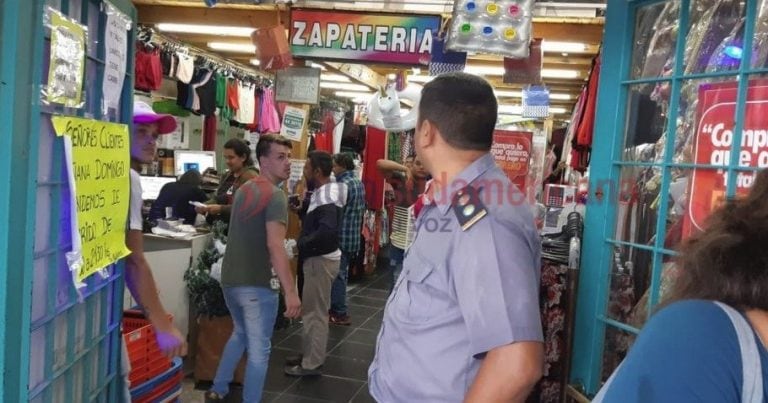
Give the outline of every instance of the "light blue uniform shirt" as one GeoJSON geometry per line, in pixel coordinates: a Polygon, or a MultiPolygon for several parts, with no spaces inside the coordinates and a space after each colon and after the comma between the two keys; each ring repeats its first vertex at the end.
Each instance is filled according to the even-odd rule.
{"type": "Polygon", "coordinates": [[[470,165],[449,185],[438,191],[433,202],[423,208],[416,222],[417,234],[405,257],[402,273],[387,304],[373,362],[369,370],[370,393],[378,402],[461,402],[472,384],[486,353],[495,348],[522,341],[542,341],[542,328],[539,310],[540,242],[530,207],[522,194],[496,165],[491,155],[487,154],[470,165]],[[469,185],[478,190],[487,215],[463,231],[452,206],[453,194],[469,185]]]}

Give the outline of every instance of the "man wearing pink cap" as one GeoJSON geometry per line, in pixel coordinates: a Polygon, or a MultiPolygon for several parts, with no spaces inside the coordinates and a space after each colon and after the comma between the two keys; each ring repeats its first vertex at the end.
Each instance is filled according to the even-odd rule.
{"type": "Polygon", "coordinates": [[[155,159],[157,136],[173,132],[176,128],[176,121],[172,116],[157,114],[145,103],[137,101],[134,105],[133,130],[131,136],[131,169],[130,174],[131,184],[130,217],[126,240],[127,247],[131,252],[126,261],[126,283],[132,295],[136,300],[155,329],[159,347],[169,357],[186,355],[187,345],[180,332],[174,327],[161,303],[152,273],[144,254],[143,242],[142,193],[139,171],[142,164],[150,163],[155,159]]]}

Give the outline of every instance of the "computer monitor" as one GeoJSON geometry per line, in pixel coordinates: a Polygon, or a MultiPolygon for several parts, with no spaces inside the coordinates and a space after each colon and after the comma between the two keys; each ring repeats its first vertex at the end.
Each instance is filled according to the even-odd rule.
{"type": "Polygon", "coordinates": [[[216,168],[216,157],[215,152],[211,151],[174,150],[174,163],[175,168],[174,172],[176,176],[181,176],[189,170],[194,169],[198,170],[202,174],[207,168],[216,168]]]}
{"type": "Polygon", "coordinates": [[[177,181],[175,177],[167,177],[145,176],[141,176],[140,180],[142,188],[142,200],[156,200],[158,196],[160,191],[165,184],[177,181]]]}

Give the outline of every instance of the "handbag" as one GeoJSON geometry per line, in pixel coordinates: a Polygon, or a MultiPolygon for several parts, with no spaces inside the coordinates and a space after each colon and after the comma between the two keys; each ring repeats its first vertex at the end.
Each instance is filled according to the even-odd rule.
{"type": "MultiPolygon", "coordinates": [[[[724,311],[732,322],[737,334],[741,351],[743,380],[742,389],[742,403],[763,403],[763,391],[762,366],[757,343],[751,326],[747,320],[737,311],[728,305],[715,301],[714,303],[724,311]]],[[[605,395],[621,366],[620,364],[600,390],[592,401],[592,403],[601,403],[605,401],[605,395]]]]}

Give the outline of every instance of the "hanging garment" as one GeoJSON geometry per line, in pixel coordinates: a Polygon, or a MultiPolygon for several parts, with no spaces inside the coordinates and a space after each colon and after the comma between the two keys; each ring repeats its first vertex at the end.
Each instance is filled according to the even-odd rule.
{"type": "Polygon", "coordinates": [[[576,133],[576,144],[580,146],[591,147],[593,136],[595,120],[596,104],[601,64],[601,55],[595,57],[587,88],[587,99],[585,103],[583,115],[576,133]]]}
{"type": "Polygon", "coordinates": [[[255,98],[255,88],[249,84],[241,82],[238,89],[238,103],[239,107],[236,115],[235,120],[244,125],[249,125],[253,123],[255,104],[254,106],[255,98]]]}
{"type": "Polygon", "coordinates": [[[161,87],[162,81],[162,68],[159,53],[157,49],[150,51],[146,49],[141,45],[137,45],[135,65],[135,88],[142,91],[156,91],[161,87]]]}
{"type": "Polygon", "coordinates": [[[345,131],[345,112],[341,111],[334,111],[333,114],[334,121],[337,122],[334,127],[333,134],[333,153],[341,153],[341,143],[344,131],[345,131]]]}
{"type": "Polygon", "coordinates": [[[251,132],[260,132],[259,127],[260,116],[261,108],[261,89],[256,87],[254,91],[253,116],[253,120],[251,124],[247,125],[247,129],[251,132]]]}
{"type": "Polygon", "coordinates": [[[207,82],[196,88],[196,93],[199,101],[198,110],[201,115],[208,116],[215,116],[216,110],[216,93],[217,85],[215,75],[212,75],[207,82]]]}
{"type": "Polygon", "coordinates": [[[415,155],[414,136],[415,130],[410,130],[405,133],[402,144],[401,155],[401,161],[405,161],[406,159],[415,155]]]}
{"type": "Polygon", "coordinates": [[[327,151],[325,152],[333,153],[333,135],[335,124],[333,112],[327,111],[324,116],[322,129],[315,134],[315,146],[317,150],[327,151]]]}
{"type": "Polygon", "coordinates": [[[179,52],[177,54],[178,60],[178,64],[176,72],[176,78],[180,81],[185,84],[189,84],[193,77],[194,71],[194,60],[192,56],[179,52]]]}
{"type": "Polygon", "coordinates": [[[215,151],[216,147],[217,125],[217,119],[215,115],[206,115],[204,119],[204,127],[203,136],[202,147],[204,151],[215,151]]]}
{"type": "Polygon", "coordinates": [[[401,132],[388,132],[387,135],[388,139],[387,144],[387,154],[386,159],[400,163],[404,162],[401,158],[401,132]]]}
{"type": "Polygon", "coordinates": [[[385,131],[368,126],[367,128],[366,141],[364,152],[363,182],[365,186],[365,195],[368,208],[376,210],[380,210],[383,206],[384,197],[383,193],[384,189],[384,179],[376,167],[376,161],[385,158],[386,148],[386,137],[387,135],[385,131]]]}
{"type": "Polygon", "coordinates": [[[233,79],[227,79],[227,92],[226,96],[227,100],[227,106],[234,111],[239,109],[239,88],[238,81],[233,79]]]}
{"type": "Polygon", "coordinates": [[[260,125],[263,133],[279,133],[281,128],[280,118],[275,106],[274,93],[270,87],[264,90],[262,98],[262,112],[260,117],[261,119],[260,125]]]}
{"type": "Polygon", "coordinates": [[[215,103],[217,108],[224,108],[227,104],[227,80],[225,76],[221,73],[216,73],[216,92],[215,103]]]}

